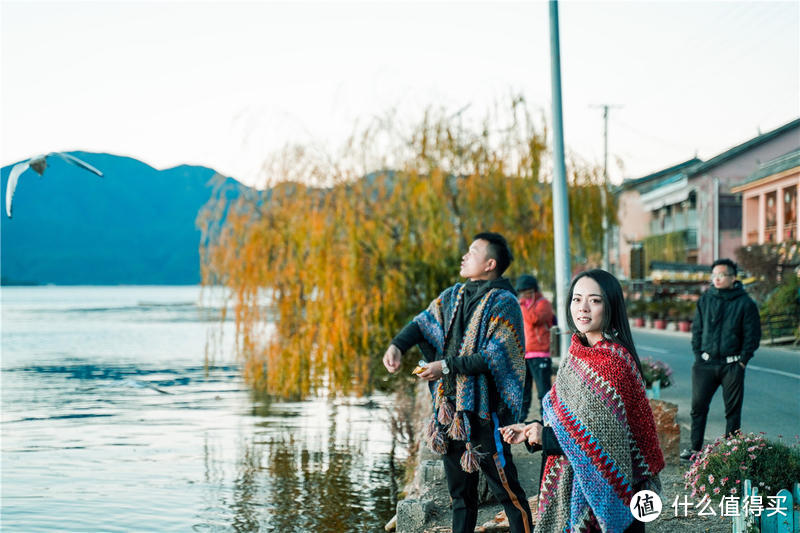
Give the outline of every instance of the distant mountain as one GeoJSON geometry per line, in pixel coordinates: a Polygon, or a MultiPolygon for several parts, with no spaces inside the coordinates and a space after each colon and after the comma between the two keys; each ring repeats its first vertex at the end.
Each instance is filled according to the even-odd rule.
{"type": "MultiPolygon", "coordinates": [[[[13,220],[5,215],[6,184],[12,165],[0,169],[3,212],[0,218],[0,269],[3,284],[45,283],[62,284],[194,284],[199,282],[199,248],[200,232],[195,223],[199,210],[212,196],[216,172],[206,167],[182,166],[160,171],[132,158],[100,153],[71,152],[100,170],[106,175],[100,178],[56,158],[48,158],[48,168],[42,178],[30,170],[20,178],[15,194],[13,220]]],[[[230,198],[239,195],[247,187],[227,177],[223,189],[230,198]]]]}

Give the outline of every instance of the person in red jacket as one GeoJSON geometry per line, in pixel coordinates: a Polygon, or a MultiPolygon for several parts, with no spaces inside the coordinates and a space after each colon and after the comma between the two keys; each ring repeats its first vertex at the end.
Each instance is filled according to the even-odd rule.
{"type": "Polygon", "coordinates": [[[550,350],[550,329],[554,322],[554,315],[551,303],[540,292],[537,279],[531,275],[521,275],[516,282],[516,289],[523,317],[525,340],[525,357],[527,369],[523,397],[522,415],[526,417],[531,404],[532,392],[532,383],[535,379],[540,412],[543,398],[551,387],[552,364],[550,350]]]}

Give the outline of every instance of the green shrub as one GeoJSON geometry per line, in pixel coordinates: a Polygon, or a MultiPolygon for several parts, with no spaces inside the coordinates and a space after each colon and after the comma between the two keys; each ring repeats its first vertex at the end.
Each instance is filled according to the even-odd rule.
{"type": "Polygon", "coordinates": [[[759,493],[766,495],[775,495],[781,488],[791,490],[793,483],[800,480],[800,442],[795,436],[795,442],[788,445],[783,443],[768,440],[761,434],[739,432],[728,440],[721,437],[709,444],[698,454],[693,457],[693,464],[684,476],[685,488],[691,491],[691,497],[702,497],[706,495],[717,501],[726,495],[741,496],[743,480],[750,479],[755,487],[759,487],[759,493]]]}
{"type": "Polygon", "coordinates": [[[784,279],[767,297],[762,306],[760,312],[762,318],[771,314],[780,314],[789,313],[800,314],[800,279],[797,275],[789,274],[784,279]]]}

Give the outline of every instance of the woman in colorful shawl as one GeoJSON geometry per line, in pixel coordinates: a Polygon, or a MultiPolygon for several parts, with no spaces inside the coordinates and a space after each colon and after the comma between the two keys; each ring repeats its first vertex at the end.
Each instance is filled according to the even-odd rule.
{"type": "Polygon", "coordinates": [[[543,450],[543,463],[536,531],[549,532],[581,531],[630,532],[644,531],[644,524],[635,518],[629,506],[634,495],[641,489],[660,490],[657,474],[663,469],[664,463],[651,410],[645,392],[640,363],[632,339],[622,290],[617,279],[606,271],[596,269],[580,273],[572,282],[568,296],[567,322],[573,333],[568,355],[561,364],[553,387],[544,399],[543,420],[503,427],[504,440],[511,443],[528,442],[530,451],[543,450]]]}

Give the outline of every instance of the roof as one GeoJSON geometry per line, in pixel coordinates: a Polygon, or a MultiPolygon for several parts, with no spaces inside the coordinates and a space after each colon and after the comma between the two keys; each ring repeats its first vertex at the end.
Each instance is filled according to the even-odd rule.
{"type": "Polygon", "coordinates": [[[769,131],[731,148],[707,161],[700,164],[688,170],[689,177],[704,173],[721,164],[743,153],[793,129],[798,129],[798,139],[800,142],[800,118],[791,121],[773,130],[769,131]]]}
{"type": "Polygon", "coordinates": [[[664,169],[639,178],[625,180],[619,187],[619,189],[624,190],[637,187],[659,179],[673,177],[673,175],[678,174],[680,170],[702,163],[702,160],[697,158],[693,158],[664,169]]]}
{"type": "Polygon", "coordinates": [[[749,176],[742,182],[733,187],[731,190],[740,188],[768,177],[777,175],[785,171],[800,167],[800,147],[790,152],[779,157],[766,162],[760,165],[756,171],[749,176]]]}

